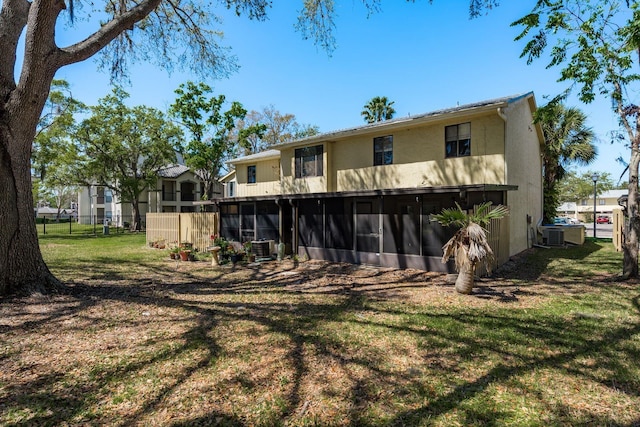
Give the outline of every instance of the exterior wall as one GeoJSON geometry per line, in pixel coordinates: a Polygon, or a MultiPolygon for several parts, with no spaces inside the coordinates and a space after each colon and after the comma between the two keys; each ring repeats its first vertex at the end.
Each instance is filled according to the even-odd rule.
{"type": "Polygon", "coordinates": [[[532,110],[528,100],[524,98],[509,105],[504,112],[507,117],[506,125],[505,151],[507,174],[507,185],[518,185],[518,190],[508,192],[507,204],[510,209],[509,221],[510,229],[510,255],[518,253],[529,248],[531,244],[531,232],[542,219],[542,166],[541,149],[536,128],[533,123],[532,110]]]}
{"type": "Polygon", "coordinates": [[[291,148],[282,150],[283,194],[350,191],[401,188],[467,185],[482,183],[489,184],[506,184],[506,176],[504,152],[504,123],[496,112],[470,118],[462,117],[420,127],[367,134],[340,141],[324,143],[324,177],[295,178],[295,150],[291,148]],[[471,121],[471,156],[455,158],[445,158],[445,126],[471,121]],[[373,137],[393,135],[393,164],[374,166],[373,137]]]}
{"type": "Polygon", "coordinates": [[[471,156],[451,158],[445,158],[445,127],[470,121],[464,118],[411,129],[362,137],[344,144],[336,144],[334,159],[337,185],[335,191],[367,190],[385,188],[404,188],[467,185],[480,183],[505,184],[503,128],[501,119],[496,114],[471,119],[471,156]],[[393,134],[393,164],[373,166],[373,137],[393,134]]]}
{"type": "Polygon", "coordinates": [[[101,224],[105,217],[115,220],[118,216],[120,211],[120,206],[115,195],[111,194],[111,201],[105,196],[103,200],[98,199],[98,186],[94,185],[90,187],[84,186],[80,188],[78,195],[78,209],[79,221],[90,224],[95,219],[101,224]]]}
{"type": "MultiPolygon", "coordinates": [[[[199,200],[203,191],[202,184],[199,179],[194,173],[189,171],[176,178],[159,178],[156,184],[155,188],[143,193],[140,198],[141,201],[140,206],[141,213],[154,212],[180,212],[184,209],[194,209],[193,201],[199,200]],[[194,193],[187,196],[183,197],[181,186],[184,183],[189,183],[194,185],[194,193]],[[165,189],[163,194],[163,185],[164,183],[165,189]],[[193,200],[182,200],[184,198],[193,200]]],[[[127,215],[124,212],[123,206],[123,215],[127,215]]]]}
{"type": "Polygon", "coordinates": [[[293,194],[322,193],[331,191],[327,185],[327,175],[330,171],[331,164],[329,163],[327,154],[328,142],[320,143],[317,142],[309,145],[312,146],[323,145],[323,176],[315,177],[295,178],[295,148],[286,148],[281,151],[281,157],[282,181],[281,194],[293,194]]]}
{"type": "Polygon", "coordinates": [[[279,159],[269,159],[265,160],[260,160],[250,163],[237,164],[235,176],[237,181],[236,194],[237,197],[245,197],[271,195],[275,195],[280,194],[281,190],[280,179],[280,163],[279,159]],[[252,165],[256,167],[256,183],[248,183],[247,168],[252,165]]]}

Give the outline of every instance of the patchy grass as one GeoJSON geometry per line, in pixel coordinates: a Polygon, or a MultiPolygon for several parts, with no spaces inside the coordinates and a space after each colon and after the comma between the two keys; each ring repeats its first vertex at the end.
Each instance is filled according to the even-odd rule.
{"type": "Polygon", "coordinates": [[[494,277],[480,280],[473,296],[458,296],[442,275],[413,270],[398,270],[316,262],[273,262],[252,266],[211,268],[208,262],[187,263],[170,261],[167,252],[144,246],[144,236],[126,234],[85,239],[53,237],[41,239],[43,254],[54,273],[69,285],[65,294],[0,302],[0,425],[162,425],[333,426],[422,425],[445,426],[492,425],[607,425],[640,425],[640,289],[637,283],[616,282],[622,259],[606,241],[590,241],[582,247],[531,251],[506,264],[494,277]]]}

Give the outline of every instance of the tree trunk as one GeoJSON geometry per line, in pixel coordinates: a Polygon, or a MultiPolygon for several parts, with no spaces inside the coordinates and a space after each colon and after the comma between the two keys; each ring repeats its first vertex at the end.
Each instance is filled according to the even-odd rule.
{"type": "Polygon", "coordinates": [[[30,166],[30,149],[24,149],[25,144],[30,147],[29,132],[19,132],[19,129],[12,128],[6,121],[0,119],[0,222],[2,229],[0,236],[0,295],[19,294],[24,295],[36,292],[47,293],[59,287],[60,283],[50,272],[41,255],[35,223],[30,166]]]}
{"type": "Polygon", "coordinates": [[[139,208],[139,202],[137,198],[138,197],[134,198],[133,199],[131,203],[132,205],[133,222],[130,228],[131,231],[140,231],[142,227],[141,226],[141,218],[139,208]]]}
{"type": "Polygon", "coordinates": [[[639,276],[638,265],[638,247],[640,232],[640,222],[638,206],[638,177],[640,162],[640,151],[638,141],[632,141],[631,156],[629,166],[629,178],[628,193],[627,212],[629,221],[626,239],[623,248],[623,278],[635,278],[639,276]]]}
{"type": "Polygon", "coordinates": [[[460,269],[458,276],[455,283],[455,290],[459,293],[468,295],[472,293],[474,283],[475,267],[475,263],[465,263],[460,269]]]}

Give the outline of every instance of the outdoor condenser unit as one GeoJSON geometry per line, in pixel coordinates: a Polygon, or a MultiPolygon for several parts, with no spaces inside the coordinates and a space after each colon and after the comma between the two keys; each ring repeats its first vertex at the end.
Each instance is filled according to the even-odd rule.
{"type": "Polygon", "coordinates": [[[546,230],[545,230],[547,234],[547,245],[552,246],[559,246],[564,245],[564,230],[560,229],[548,229],[546,230]]]}

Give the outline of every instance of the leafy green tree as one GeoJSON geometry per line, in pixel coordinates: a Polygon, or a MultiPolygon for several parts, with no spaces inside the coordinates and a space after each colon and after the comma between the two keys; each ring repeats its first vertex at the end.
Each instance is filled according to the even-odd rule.
{"type": "Polygon", "coordinates": [[[133,216],[132,229],[139,230],[141,225],[140,208],[140,197],[143,192],[157,183],[159,170],[167,165],[176,161],[174,147],[182,136],[180,130],[165,118],[163,113],[155,109],[143,106],[127,107],[124,102],[130,96],[121,88],[114,88],[112,94],[100,99],[98,105],[91,108],[91,116],[81,123],[76,134],[84,159],[79,165],[78,174],[86,185],[95,184],[110,188],[119,198],[121,202],[131,204],[133,216]]]}
{"type": "Polygon", "coordinates": [[[373,98],[365,105],[363,110],[361,113],[367,123],[372,123],[392,119],[396,112],[393,107],[394,101],[389,101],[387,97],[380,97],[378,96],[373,98]]]}
{"type": "Polygon", "coordinates": [[[262,129],[261,133],[254,132],[253,134],[243,140],[242,145],[245,155],[259,152],[267,149],[275,145],[300,139],[313,136],[319,133],[319,127],[312,125],[299,123],[293,114],[282,114],[271,105],[259,112],[254,110],[248,113],[245,119],[239,122],[240,129],[248,128],[252,126],[258,126],[262,129]]]}
{"type": "Polygon", "coordinates": [[[544,196],[543,211],[543,223],[552,223],[557,214],[557,208],[560,203],[558,183],[566,174],[569,165],[586,165],[595,160],[597,153],[594,143],[595,136],[591,128],[586,126],[587,116],[580,110],[572,107],[568,108],[558,102],[552,102],[537,110],[535,119],[542,126],[545,136],[545,144],[542,151],[543,165],[543,192],[544,196]]]}
{"type": "Polygon", "coordinates": [[[36,175],[42,180],[46,180],[48,169],[64,161],[69,152],[74,150],[72,137],[76,123],[75,116],[86,111],[86,106],[71,95],[69,82],[62,80],[54,80],[42,116],[39,121],[36,134],[34,139],[31,160],[32,167],[36,175]]]}
{"type": "Polygon", "coordinates": [[[225,161],[236,152],[236,147],[252,135],[260,135],[264,128],[259,124],[246,127],[235,134],[238,122],[244,118],[247,112],[240,102],[233,101],[227,111],[222,111],[226,99],[224,95],[214,96],[208,96],[213,90],[206,84],[201,82],[197,84],[190,81],[182,85],[174,92],[179,96],[170,107],[169,113],[180,122],[183,127],[190,133],[191,139],[185,144],[178,144],[177,148],[184,156],[186,165],[192,168],[205,185],[204,198],[211,198],[213,194],[213,186],[223,170],[225,161]]]}
{"type": "Polygon", "coordinates": [[[640,162],[640,107],[634,103],[633,98],[637,92],[640,76],[636,71],[640,49],[640,2],[636,0],[618,1],[606,1],[562,0],[554,1],[538,0],[531,12],[512,24],[524,28],[516,40],[527,39],[522,55],[529,63],[543,55],[551,44],[549,67],[560,67],[560,80],[578,88],[578,97],[585,103],[591,102],[598,96],[611,97],[613,108],[621,125],[621,137],[629,147],[628,175],[628,200],[627,213],[629,220],[629,228],[623,246],[623,277],[639,277],[638,261],[640,228],[640,221],[638,199],[638,178],[640,162]]]}
{"type": "Polygon", "coordinates": [[[57,218],[59,218],[61,210],[69,205],[76,196],[78,180],[76,170],[76,164],[78,160],[78,150],[72,139],[76,125],[75,116],[86,111],[87,107],[71,95],[70,86],[66,80],[53,80],[51,90],[41,118],[39,123],[33,145],[32,159],[32,167],[38,178],[39,199],[46,199],[47,204],[57,207],[57,218]]]}
{"type": "Polygon", "coordinates": [[[594,194],[594,184],[592,177],[595,173],[598,177],[596,184],[596,196],[602,195],[601,194],[614,188],[613,181],[610,174],[606,172],[597,172],[589,171],[579,174],[573,171],[569,171],[564,175],[562,179],[558,181],[557,189],[559,199],[563,202],[571,202],[578,206],[582,201],[592,199],[594,194]]]}

